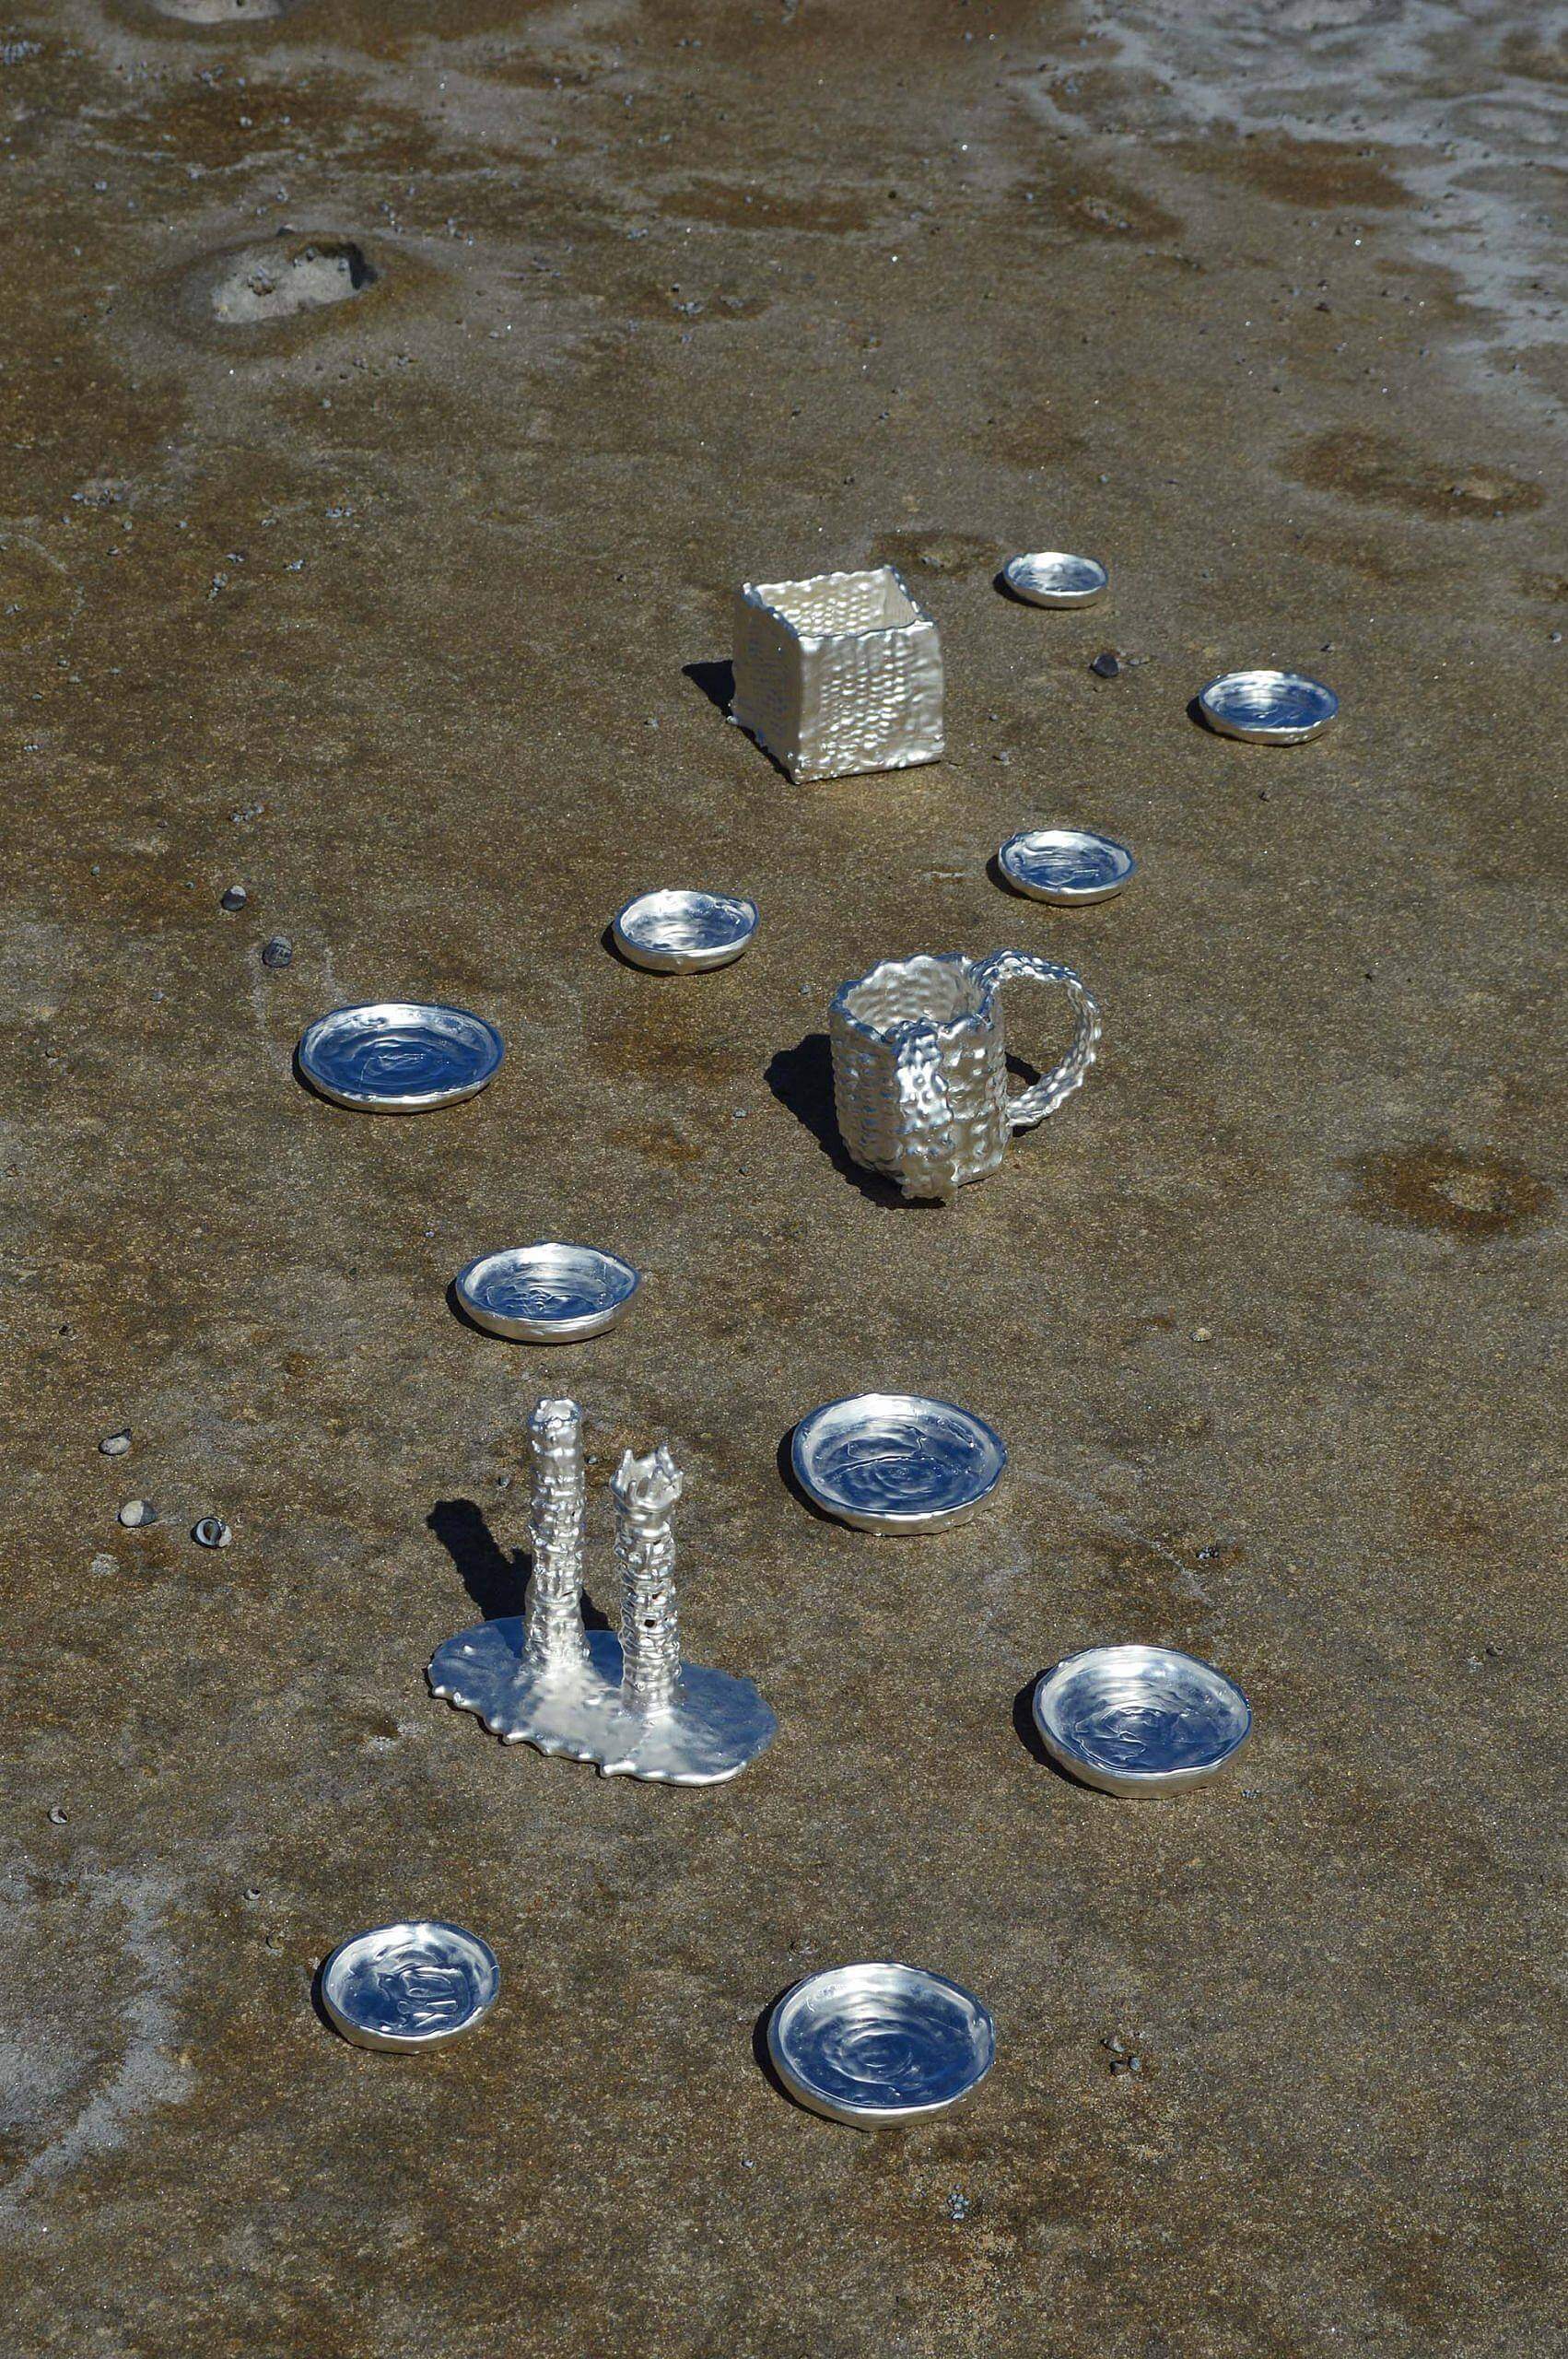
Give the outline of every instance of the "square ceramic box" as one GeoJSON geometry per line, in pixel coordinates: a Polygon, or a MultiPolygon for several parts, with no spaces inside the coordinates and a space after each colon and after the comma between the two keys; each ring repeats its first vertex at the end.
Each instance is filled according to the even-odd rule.
{"type": "Polygon", "coordinates": [[[781,582],[746,584],[735,594],[733,715],[797,781],[912,766],[938,759],[943,752],[942,655],[937,626],[917,604],[895,569],[882,568],[781,582]]]}

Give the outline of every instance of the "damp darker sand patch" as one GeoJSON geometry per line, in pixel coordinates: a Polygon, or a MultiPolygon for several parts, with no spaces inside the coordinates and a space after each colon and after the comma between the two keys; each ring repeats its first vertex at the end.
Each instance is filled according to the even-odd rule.
{"type": "Polygon", "coordinates": [[[1511,32],[1502,44],[1501,57],[1507,73],[1554,87],[1568,87],[1568,32],[1560,33],[1555,40],[1532,30],[1511,32]]]}
{"type": "Polygon", "coordinates": [[[1121,184],[1097,180],[1054,182],[1046,186],[1021,184],[1017,193],[1022,200],[1027,186],[1034,200],[1032,210],[1071,234],[1092,240],[1124,241],[1135,245],[1165,244],[1184,235],[1184,225],[1174,214],[1121,184]]]}
{"type": "Polygon", "coordinates": [[[869,228],[871,220],[863,202],[838,193],[822,189],[791,194],[759,183],[730,183],[715,178],[696,178],[658,196],[657,212],[666,219],[758,231],[796,230],[822,235],[838,235],[869,228]]]}
{"type": "Polygon", "coordinates": [[[1312,440],[1297,449],[1291,477],[1307,487],[1433,518],[1481,517],[1527,513],[1542,506],[1545,495],[1541,487],[1487,464],[1434,462],[1391,439],[1349,428],[1312,440]]]}
{"type": "Polygon", "coordinates": [[[1352,1202],[1357,1212],[1378,1223],[1480,1238],[1513,1229],[1544,1214],[1553,1203],[1552,1191],[1520,1164],[1469,1156],[1447,1145],[1432,1144],[1410,1150],[1362,1156],[1350,1167],[1356,1183],[1352,1202]]]}
{"type": "Polygon", "coordinates": [[[0,627],[10,645],[18,646],[46,641],[68,627],[80,595],[65,564],[29,534],[5,531],[0,532],[0,627]]]}
{"type": "Polygon", "coordinates": [[[274,72],[275,59],[268,55],[264,76],[256,59],[249,63],[241,89],[229,74],[168,73],[152,88],[140,84],[125,93],[111,123],[117,137],[137,147],[149,170],[148,190],[171,207],[189,190],[190,180],[212,173],[275,172],[287,182],[301,172],[315,177],[322,155],[331,154],[335,167],[403,182],[452,163],[458,150],[450,136],[438,136],[418,112],[373,100],[351,76],[316,69],[274,72]]]}
{"type": "Polygon", "coordinates": [[[1408,538],[1392,535],[1389,546],[1380,546],[1363,524],[1336,534],[1301,531],[1295,543],[1303,557],[1346,569],[1383,589],[1416,583],[1431,583],[1454,577],[1454,567],[1431,554],[1426,543],[1413,553],[1408,538]]]}
{"type": "Polygon", "coordinates": [[[1414,200],[1389,169],[1364,149],[1349,143],[1328,140],[1299,140],[1284,135],[1258,135],[1232,140],[1183,141],[1173,152],[1188,170],[1240,185],[1270,199],[1303,209],[1346,207],[1361,210],[1392,209],[1410,205],[1414,200]]]}
{"type": "Polygon", "coordinates": [[[883,535],[874,546],[875,562],[892,564],[900,569],[950,576],[980,572],[993,573],[1008,552],[1000,542],[980,536],[932,528],[928,531],[883,535]]]}
{"type": "Polygon", "coordinates": [[[1047,398],[1037,398],[1015,408],[1000,411],[986,422],[984,446],[994,458],[1028,469],[1050,466],[1066,467],[1083,461],[1090,448],[1086,437],[1066,425],[1055,403],[1047,398]]]}

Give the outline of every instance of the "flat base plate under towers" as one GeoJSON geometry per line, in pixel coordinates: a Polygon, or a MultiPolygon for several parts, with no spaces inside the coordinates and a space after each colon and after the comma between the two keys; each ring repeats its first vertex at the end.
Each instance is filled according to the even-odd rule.
{"type": "Polygon", "coordinates": [[[545,1755],[561,1755],[597,1765],[602,1773],[684,1785],[712,1784],[732,1778],[771,1742],[776,1718],[752,1681],[683,1661],[675,1691],[669,1704],[650,1713],[626,1709],[621,1695],[622,1650],[618,1637],[602,1629],[587,1632],[588,1661],[563,1670],[541,1670],[524,1653],[524,1623],[521,1617],[501,1617],[475,1626],[443,1643],[431,1661],[428,1675],[433,1694],[477,1715],[486,1727],[507,1743],[529,1743],[545,1755]]]}

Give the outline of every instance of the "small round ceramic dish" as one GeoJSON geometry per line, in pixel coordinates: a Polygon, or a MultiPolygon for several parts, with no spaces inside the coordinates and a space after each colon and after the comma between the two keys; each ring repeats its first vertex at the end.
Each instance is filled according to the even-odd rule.
{"type": "Polygon", "coordinates": [[[316,1092],[340,1105],[360,1110],[402,1114],[435,1109],[475,1096],[492,1079],[505,1054],[500,1035],[487,1021],[467,1011],[435,1003],[379,1003],[336,1009],[314,1021],[301,1036],[297,1051],[300,1070],[316,1092]]]}
{"type": "Polygon", "coordinates": [[[1333,691],[1319,682],[1291,671],[1255,669],[1230,673],[1209,683],[1199,693],[1198,703],[1208,724],[1221,734],[1255,744],[1290,745],[1307,741],[1321,733],[1338,714],[1339,701],[1333,691]]]}
{"type": "Polygon", "coordinates": [[[462,1310],[476,1325],[502,1337],[544,1343],[572,1343],[601,1333],[619,1322],[639,1285],[639,1273],[623,1259],[596,1249],[551,1240],[480,1256],[460,1273],[454,1285],[462,1310]]]}
{"type": "Polygon", "coordinates": [[[1129,850],[1116,840],[1093,831],[1052,827],[1016,834],[1001,845],[996,858],[1004,879],[1015,891],[1026,897],[1056,904],[1085,904],[1104,900],[1118,893],[1136,871],[1137,862],[1129,850]]]}
{"type": "Polygon", "coordinates": [[[639,967],[658,972],[692,972],[715,968],[739,958],[750,945],[759,921],[758,907],[750,900],[694,890],[664,890],[647,893],[626,905],[614,919],[613,937],[623,957],[639,967]]]}
{"type": "Polygon", "coordinates": [[[1106,568],[1094,559],[1054,550],[1019,554],[1009,559],[1003,569],[1003,580],[1017,598],[1043,607],[1062,608],[1084,606],[1095,601],[1106,589],[1108,578],[1106,568]]]}
{"type": "Polygon", "coordinates": [[[962,1521],[993,1493],[1006,1465],[1006,1452],[1000,1438],[984,1421],[954,1404],[913,1394],[870,1393],[825,1403],[799,1422],[791,1441],[791,1461],[796,1479],[813,1504],[835,1519],[860,1530],[877,1533],[928,1532],[962,1521]]]}
{"type": "Polygon", "coordinates": [[[903,2128],[947,2112],[972,2095],[995,2062],[993,2018],[978,1998],[945,1977],[895,1963],[851,1964],[817,1972],[793,1986],[772,2011],[766,2033],[770,2060],[783,2084],[803,2106],[827,2118],[864,2129],[903,2128]]]}
{"type": "Polygon", "coordinates": [[[1089,1649],[1072,1655],[1046,1671],[1036,1686],[1032,1711],[1040,1738],[1054,1760],[1078,1780],[1123,1798],[1158,1795],[1204,1783],[1235,1757],[1251,1731],[1251,1709],[1242,1690],[1211,1664],[1173,1649],[1134,1644],[1089,1649]]]}
{"type": "Polygon", "coordinates": [[[364,2048],[415,2052],[444,2044],[476,2026],[493,2008],[499,1988],[498,1963],[487,1943],[469,1931],[439,1920],[413,1920],[390,1924],[354,1935],[333,1952],[321,1971],[319,1989],[322,2007],[335,2027],[347,2040],[364,2048]]]}

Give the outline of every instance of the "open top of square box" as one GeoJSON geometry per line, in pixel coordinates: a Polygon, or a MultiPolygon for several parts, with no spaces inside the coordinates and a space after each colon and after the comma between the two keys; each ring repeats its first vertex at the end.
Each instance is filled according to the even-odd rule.
{"type": "Polygon", "coordinates": [[[928,620],[894,569],[883,567],[855,571],[834,573],[807,580],[747,585],[747,596],[773,613],[802,642],[881,629],[906,628],[928,620]]]}

